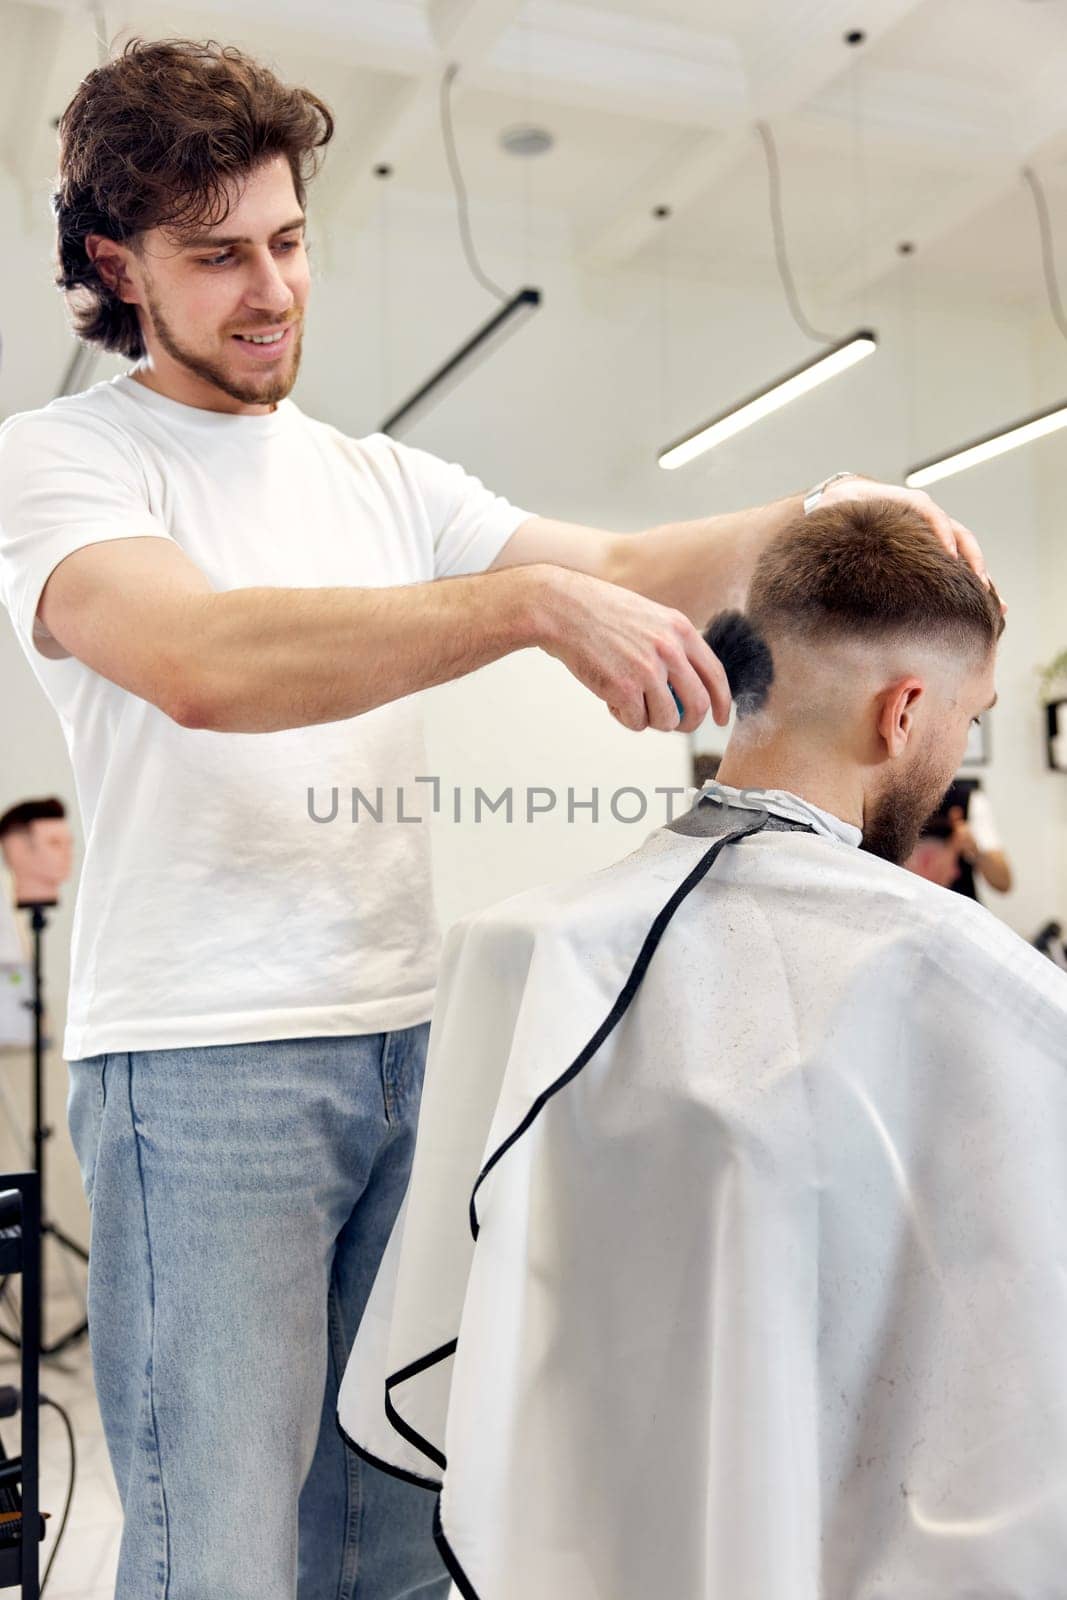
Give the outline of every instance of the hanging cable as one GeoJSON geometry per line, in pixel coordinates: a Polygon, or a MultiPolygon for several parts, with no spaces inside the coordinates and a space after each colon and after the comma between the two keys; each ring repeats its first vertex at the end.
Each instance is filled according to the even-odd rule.
{"type": "MultiPolygon", "coordinates": [[[[855,62],[851,73],[855,210],[859,220],[859,260],[862,273],[864,304],[860,315],[867,317],[871,288],[870,192],[868,179],[864,83],[866,72],[866,61],[862,56],[855,62]]],[[[867,37],[862,30],[852,30],[845,41],[854,47],[863,46],[867,37]]]]}
{"type": "Polygon", "coordinates": [[[778,271],[791,313],[798,327],[807,337],[822,343],[833,343],[836,336],[818,330],[807,319],[801,307],[787,253],[782,205],[780,171],[776,144],[769,124],[760,120],[756,125],[763,145],[768,173],[771,218],[778,271]]]}
{"type": "Polygon", "coordinates": [[[1032,191],[1039,227],[1044,274],[1050,310],[1060,332],[1067,340],[1067,319],[1060,294],[1049,211],[1044,189],[1035,171],[1028,167],[1023,169],[1022,176],[1032,191]]]}
{"type": "MultiPolygon", "coordinates": [[[[531,231],[533,163],[529,158],[520,162],[523,181],[523,240],[524,280],[530,282],[532,275],[532,238],[531,231]]],[[[520,13],[517,24],[521,38],[523,117],[529,127],[533,122],[530,53],[530,27],[528,17],[524,8],[520,13]]]]}
{"type": "Polygon", "coordinates": [[[102,5],[94,4],[91,8],[91,13],[97,46],[98,66],[105,66],[110,58],[110,48],[107,30],[106,14],[102,5]]]}
{"type": "MultiPolygon", "coordinates": [[[[85,344],[78,340],[63,371],[58,390],[58,397],[73,395],[88,387],[101,353],[96,347],[85,344]]],[[[100,3],[90,6],[90,16],[97,53],[98,66],[104,67],[110,59],[110,54],[105,11],[100,3]]]]}
{"type": "Polygon", "coordinates": [[[378,222],[379,238],[379,374],[383,414],[389,410],[391,390],[390,355],[391,351],[391,288],[392,282],[389,183],[393,175],[393,167],[387,163],[380,163],[374,167],[374,175],[381,185],[378,222]]]}
{"type": "Polygon", "coordinates": [[[916,423],[917,411],[916,400],[918,388],[917,377],[916,259],[914,242],[901,240],[896,250],[905,264],[900,273],[902,308],[901,316],[904,334],[907,458],[912,460],[916,453],[917,430],[916,423]]]}
{"type": "Polygon", "coordinates": [[[40,1586],[40,1595],[44,1595],[52,1569],[67,1527],[77,1475],[77,1456],[75,1434],[69,1415],[62,1405],[42,1393],[39,1397],[41,1406],[50,1406],[58,1413],[64,1425],[67,1435],[69,1451],[69,1469],[68,1486],[63,1510],[57,1534],[40,1586]]]}
{"type": "Polygon", "coordinates": [[[670,391],[670,332],[668,290],[668,248],[669,230],[665,225],[671,217],[671,207],[662,204],[656,206],[652,213],[654,219],[661,224],[660,246],[658,263],[659,275],[658,331],[659,347],[659,402],[660,424],[665,433],[669,413],[668,398],[670,391]]]}
{"type": "Polygon", "coordinates": [[[484,272],[478,260],[471,229],[468,194],[459,158],[452,115],[452,86],[460,70],[459,65],[454,62],[447,67],[442,81],[440,98],[442,131],[445,150],[456,199],[459,230],[465,256],[473,276],[480,285],[502,303],[510,301],[512,296],[484,272]]]}

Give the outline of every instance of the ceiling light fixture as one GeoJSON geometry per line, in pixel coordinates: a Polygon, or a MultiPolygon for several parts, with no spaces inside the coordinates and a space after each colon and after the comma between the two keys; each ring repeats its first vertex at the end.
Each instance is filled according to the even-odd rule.
{"type": "Polygon", "coordinates": [[[671,445],[660,454],[658,461],[661,468],[672,470],[682,467],[706,452],[844,371],[874,352],[877,347],[877,335],[869,330],[859,330],[763,390],[759,391],[671,445]]]}
{"type": "Polygon", "coordinates": [[[461,382],[474,367],[487,357],[538,310],[543,300],[540,289],[526,287],[511,294],[487,274],[478,259],[470,223],[468,195],[455,136],[452,112],[452,87],[459,70],[458,64],[449,64],[441,83],[440,107],[443,143],[456,198],[457,217],[463,251],[472,275],[479,284],[499,302],[499,309],[468,340],[383,422],[380,432],[392,435],[403,426],[409,426],[461,382]]]}
{"type": "Polygon", "coordinates": [[[423,414],[460,383],[471,371],[491,354],[539,308],[542,298],[539,289],[526,287],[519,291],[505,304],[408,399],[391,414],[381,426],[381,433],[393,436],[402,426],[409,427],[423,414]]]}
{"type": "Polygon", "coordinates": [[[909,488],[921,488],[985,462],[1067,426],[1067,403],[1062,402],[1053,407],[981,438],[946,455],[934,458],[909,470],[904,479],[909,488]]]}
{"type": "Polygon", "coordinates": [[[819,354],[768,386],[746,398],[660,452],[657,463],[665,470],[676,470],[856,364],[877,349],[877,335],[869,329],[861,329],[840,341],[816,328],[803,313],[787,253],[777,148],[769,124],[757,123],[767,163],[771,218],[777,267],[791,316],[804,335],[824,345],[819,354]]]}
{"type": "MultiPolygon", "coordinates": [[[[1055,405],[998,429],[968,444],[919,464],[906,473],[905,482],[908,487],[920,488],[966,470],[1035,441],[1067,426],[1067,402],[1058,401],[1055,405]]],[[[1067,317],[1061,297],[1057,276],[1050,216],[1044,189],[1036,172],[1026,167],[1021,173],[1033,196],[1038,222],[1046,290],[1051,314],[1061,334],[1067,339],[1067,317]]]]}

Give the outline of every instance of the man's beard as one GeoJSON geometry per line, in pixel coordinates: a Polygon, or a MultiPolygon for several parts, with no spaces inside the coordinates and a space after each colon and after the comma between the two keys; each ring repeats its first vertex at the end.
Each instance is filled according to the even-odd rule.
{"type": "Polygon", "coordinates": [[[864,819],[862,849],[901,866],[910,856],[919,838],[924,823],[940,804],[950,782],[928,761],[904,776],[894,789],[889,790],[878,799],[864,819]]]}
{"type": "Polygon", "coordinates": [[[219,389],[231,398],[244,404],[273,404],[287,397],[295,384],[301,356],[302,321],[294,328],[292,350],[278,372],[268,374],[255,385],[250,381],[243,383],[232,376],[222,364],[217,364],[182,347],[153,299],[148,296],[147,304],[159,343],[171,358],[195,376],[219,389]]]}

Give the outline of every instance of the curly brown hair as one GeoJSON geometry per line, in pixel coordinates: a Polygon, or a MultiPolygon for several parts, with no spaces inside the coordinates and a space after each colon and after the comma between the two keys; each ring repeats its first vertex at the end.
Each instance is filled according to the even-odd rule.
{"type": "Polygon", "coordinates": [[[136,360],[145,354],[137,308],[119,299],[98,272],[84,247],[91,232],[136,246],[138,236],[157,226],[176,234],[220,224],[229,209],[230,184],[279,154],[288,159],[299,204],[304,208],[307,183],[318,167],[317,151],[333,137],[334,119],[326,104],[308,90],[283,84],[274,73],[236,48],[181,39],[152,42],[134,38],[120,56],[88,74],[59,121],[59,174],[51,198],[57,229],[57,286],[71,296],[74,330],[82,340],[136,360]]]}

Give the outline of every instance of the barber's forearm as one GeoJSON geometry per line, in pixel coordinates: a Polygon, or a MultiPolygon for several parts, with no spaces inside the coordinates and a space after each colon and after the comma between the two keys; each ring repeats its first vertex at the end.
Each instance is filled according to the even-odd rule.
{"type": "Polygon", "coordinates": [[[541,608],[549,568],[531,567],[384,589],[330,588],[313,589],[247,588],[210,595],[198,610],[189,643],[189,659],[196,662],[178,720],[187,726],[227,732],[267,732],[346,719],[428,687],[449,681],[540,640],[541,608]]]}
{"type": "Polygon", "coordinates": [[[613,552],[612,581],[685,613],[700,628],[719,610],[743,606],[753,569],[764,546],[802,510],[802,497],[797,495],[763,506],[691,522],[667,524],[634,535],[620,536],[613,552]]]}
{"type": "Polygon", "coordinates": [[[1011,890],[1013,881],[1010,865],[1004,852],[996,850],[985,852],[979,852],[974,862],[974,867],[989,886],[1001,893],[1006,893],[1011,890]]]}

